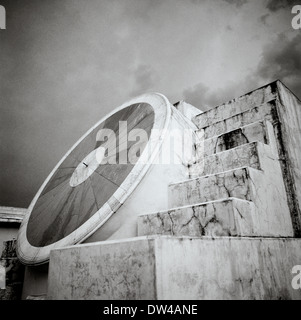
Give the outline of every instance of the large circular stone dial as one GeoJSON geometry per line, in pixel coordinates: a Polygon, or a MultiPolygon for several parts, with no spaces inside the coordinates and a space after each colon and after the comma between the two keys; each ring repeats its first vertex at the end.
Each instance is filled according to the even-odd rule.
{"type": "Polygon", "coordinates": [[[47,261],[51,249],[81,242],[104,224],[111,215],[115,212],[131,193],[147,171],[155,152],[145,154],[146,158],[140,163],[144,150],[149,143],[159,147],[162,136],[152,134],[153,129],[164,131],[169,120],[170,112],[169,103],[164,96],[157,94],[150,94],[141,96],[121,106],[99,122],[84,135],[68,152],[45,181],[32,203],[19,231],[17,247],[18,256],[25,264],[38,264],[47,261]],[[137,129],[142,130],[147,136],[146,143],[140,144],[136,162],[131,162],[129,158],[129,152],[138,141],[129,139],[130,132],[137,129]]]}

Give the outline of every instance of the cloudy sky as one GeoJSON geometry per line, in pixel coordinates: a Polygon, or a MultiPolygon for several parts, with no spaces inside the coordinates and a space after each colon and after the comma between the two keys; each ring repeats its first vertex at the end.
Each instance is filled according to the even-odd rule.
{"type": "Polygon", "coordinates": [[[279,78],[301,98],[301,29],[295,30],[291,27],[292,6],[301,1],[277,0],[97,0],[1,0],[0,4],[6,8],[7,22],[6,30],[0,30],[0,134],[1,140],[0,163],[0,206],[27,207],[40,186],[52,169],[70,147],[95,123],[110,111],[130,98],[145,92],[156,91],[165,95],[173,103],[182,99],[204,110],[248,92],[279,78]]]}

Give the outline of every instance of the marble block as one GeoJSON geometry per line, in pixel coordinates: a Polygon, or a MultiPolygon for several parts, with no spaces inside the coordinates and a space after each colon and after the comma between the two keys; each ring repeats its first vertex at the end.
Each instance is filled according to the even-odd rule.
{"type": "Polygon", "coordinates": [[[263,143],[268,144],[269,139],[267,130],[264,121],[259,121],[231,131],[222,134],[205,140],[200,143],[204,143],[204,155],[205,157],[213,154],[234,148],[238,146],[252,142],[258,141],[263,143]]]}
{"type": "Polygon", "coordinates": [[[234,198],[227,199],[198,204],[191,206],[181,207],[157,213],[142,215],[138,217],[138,236],[157,235],[192,236],[252,236],[256,235],[254,231],[253,220],[256,216],[254,205],[252,202],[234,198]]]}
{"type": "MultiPolygon", "coordinates": [[[[259,105],[272,100],[276,98],[277,94],[277,83],[275,82],[266,86],[253,91],[250,93],[237,98],[230,101],[207,111],[201,114],[196,116],[193,121],[198,128],[201,129],[220,121],[234,116],[252,108],[259,105]]],[[[200,105],[200,109],[202,109],[200,105]]]]}
{"type": "Polygon", "coordinates": [[[285,236],[292,237],[294,233],[292,218],[289,207],[287,194],[280,163],[273,149],[268,145],[257,142],[248,144],[211,156],[205,158],[205,166],[202,168],[203,172],[209,171],[210,176],[202,176],[198,178],[185,181],[170,186],[169,200],[171,205],[180,206],[191,204],[200,203],[206,198],[209,200],[217,200],[225,195],[239,197],[244,199],[253,201],[256,209],[256,220],[253,221],[254,233],[263,236],[285,236]],[[233,169],[243,167],[244,164],[249,164],[249,168],[233,169]],[[216,162],[207,160],[213,158],[216,162]]]}
{"type": "Polygon", "coordinates": [[[293,290],[292,285],[292,268],[301,262],[301,239],[269,238],[243,238],[221,237],[214,238],[206,237],[199,238],[185,237],[155,236],[133,238],[125,240],[101,242],[90,244],[79,245],[53,250],[50,256],[48,299],[74,299],[121,300],[134,299],[138,300],[189,299],[193,300],[208,299],[301,299],[301,290],[293,290]]]}
{"type": "Polygon", "coordinates": [[[278,119],[276,111],[276,99],[271,101],[263,104],[259,106],[256,106],[250,109],[239,114],[237,114],[229,118],[224,119],[209,126],[208,126],[200,130],[204,130],[204,138],[207,139],[212,137],[217,136],[223,133],[234,130],[247,125],[264,119],[268,120],[272,123],[275,123],[278,119]]]}
{"type": "Polygon", "coordinates": [[[212,201],[232,197],[250,201],[254,200],[253,187],[253,180],[251,180],[250,171],[255,170],[249,167],[240,168],[223,172],[204,176],[172,184],[169,185],[169,207],[172,208],[182,206],[191,205],[197,203],[212,201]]]}
{"type": "Polygon", "coordinates": [[[260,155],[258,147],[261,143],[259,142],[253,142],[251,143],[245,144],[232,149],[208,156],[200,159],[195,163],[190,166],[189,171],[190,177],[194,177],[217,173],[226,171],[231,170],[237,168],[248,166],[257,169],[261,169],[260,158],[259,160],[260,155]]]}

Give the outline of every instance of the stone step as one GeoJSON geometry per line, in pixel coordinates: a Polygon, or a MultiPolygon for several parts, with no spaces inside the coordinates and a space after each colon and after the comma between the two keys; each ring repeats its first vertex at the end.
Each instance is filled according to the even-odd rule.
{"type": "Polygon", "coordinates": [[[198,159],[198,161],[189,167],[189,172],[190,178],[198,177],[211,174],[214,174],[243,167],[249,167],[260,170],[261,169],[260,158],[260,154],[266,151],[272,152],[268,149],[263,147],[264,144],[260,142],[250,142],[252,143],[245,144],[232,149],[227,150],[198,159]]]}
{"type": "Polygon", "coordinates": [[[259,121],[240,128],[224,133],[219,136],[212,137],[201,142],[196,147],[200,150],[199,153],[203,151],[204,157],[234,148],[247,143],[259,141],[265,144],[269,144],[269,138],[268,131],[266,126],[265,121],[259,121]]]}
{"type": "Polygon", "coordinates": [[[138,236],[159,235],[190,236],[198,237],[203,236],[253,236],[257,235],[253,224],[252,219],[255,214],[255,208],[252,202],[235,198],[230,198],[196,204],[190,206],[180,207],[161,212],[142,215],[138,216],[138,236]]]}
{"type": "Polygon", "coordinates": [[[198,128],[201,129],[220,121],[241,113],[253,107],[261,105],[269,101],[274,100],[277,96],[277,83],[275,82],[273,83],[253,91],[249,93],[216,107],[196,116],[193,121],[198,128]]]}
{"type": "Polygon", "coordinates": [[[247,125],[264,119],[269,120],[273,125],[278,119],[276,107],[276,100],[271,101],[266,103],[252,108],[239,114],[235,115],[231,117],[215,123],[203,128],[204,132],[203,135],[204,139],[208,139],[239,128],[247,125]]]}
{"type": "MultiPolygon", "coordinates": [[[[190,170],[191,177],[200,179],[193,182],[191,186],[187,187],[191,190],[191,195],[185,195],[186,191],[182,189],[183,195],[179,196],[179,200],[173,200],[177,195],[169,198],[170,205],[173,206],[174,202],[180,206],[202,202],[207,195],[208,199],[217,200],[227,192],[226,187],[230,193],[226,197],[234,196],[245,197],[246,200],[252,200],[256,208],[256,215],[254,215],[254,225],[257,229],[256,233],[266,236],[293,236],[293,227],[281,168],[279,160],[277,155],[270,146],[259,142],[253,142],[220,153],[208,156],[194,165],[190,170]],[[200,180],[203,185],[194,189],[193,184],[197,184],[200,180]],[[226,188],[222,189],[223,175],[225,176],[225,183],[226,188]],[[234,173],[237,174],[237,181],[230,175],[234,173]],[[205,180],[207,175],[214,175],[207,178],[208,185],[205,180]],[[248,181],[242,182],[248,174],[248,181]],[[239,193],[239,186],[241,186],[241,193],[239,193]],[[199,194],[202,199],[197,199],[199,194]],[[214,186],[216,180],[218,185],[214,186]],[[247,170],[242,167],[249,167],[247,170]],[[230,182],[226,182],[228,178],[230,182]]],[[[184,189],[188,185],[184,183],[184,189]]],[[[181,181],[179,187],[181,190],[181,181]]]]}
{"type": "Polygon", "coordinates": [[[238,198],[244,200],[250,201],[254,200],[253,183],[251,176],[255,170],[249,167],[245,167],[236,169],[216,174],[209,175],[172,184],[169,185],[168,196],[169,194],[169,208],[177,207],[212,201],[232,197],[238,198]]]}

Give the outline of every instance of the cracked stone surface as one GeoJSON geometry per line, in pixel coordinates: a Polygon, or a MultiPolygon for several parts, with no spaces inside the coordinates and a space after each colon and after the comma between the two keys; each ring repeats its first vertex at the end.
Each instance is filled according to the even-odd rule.
{"type": "Polygon", "coordinates": [[[237,168],[248,166],[257,169],[261,168],[257,147],[261,142],[252,142],[232,149],[205,157],[194,164],[189,168],[190,172],[190,177],[194,177],[217,173],[226,171],[231,170],[237,168]]]}
{"type": "Polygon", "coordinates": [[[301,299],[301,290],[294,290],[291,285],[292,277],[291,268],[301,262],[300,239],[268,238],[204,237],[200,238],[159,236],[154,236],[74,246],[55,250],[51,252],[48,294],[48,299],[107,299],[111,300],[128,299],[146,300],[151,299],[189,299],[194,300],[203,299],[301,299]]]}
{"type": "Polygon", "coordinates": [[[278,122],[278,117],[276,111],[276,104],[275,99],[260,106],[256,106],[248,110],[241,113],[222,120],[204,128],[204,138],[206,139],[214,137],[229,131],[235,130],[247,125],[264,119],[268,120],[272,123],[278,122]]]}
{"type": "Polygon", "coordinates": [[[49,271],[48,299],[62,300],[67,299],[102,300],[110,297],[120,300],[135,300],[144,297],[144,299],[156,299],[155,289],[156,283],[153,277],[155,270],[155,261],[154,257],[155,253],[154,243],[148,241],[142,242],[126,241],[102,242],[105,245],[99,245],[100,242],[71,247],[61,250],[53,250],[51,253],[49,271]],[[110,244],[118,242],[117,246],[110,244]]]}
{"type": "Polygon", "coordinates": [[[296,232],[296,236],[301,237],[301,158],[300,154],[301,138],[301,101],[286,88],[281,82],[278,83],[279,97],[279,102],[277,106],[281,127],[280,125],[277,139],[280,143],[280,152],[279,152],[282,162],[282,167],[292,213],[292,217],[296,232]]]}
{"type": "Polygon", "coordinates": [[[215,174],[185,181],[181,183],[169,185],[169,196],[170,206],[179,207],[207,201],[211,201],[229,197],[235,197],[247,200],[253,201],[255,208],[255,212],[253,215],[253,221],[254,235],[269,236],[283,236],[292,237],[294,234],[286,190],[282,173],[281,166],[276,154],[271,146],[260,143],[250,143],[206,158],[219,157],[220,165],[213,162],[209,163],[205,167],[206,170],[220,172],[215,174]],[[226,171],[230,166],[240,167],[243,163],[257,164],[247,168],[243,168],[226,171]],[[238,157],[243,151],[248,151],[242,156],[238,157]],[[260,165],[260,170],[255,166],[260,165]],[[236,151],[236,156],[232,154],[236,151]]]}
{"type": "Polygon", "coordinates": [[[240,97],[232,100],[226,103],[215,108],[209,110],[197,116],[193,120],[197,127],[201,129],[220,121],[224,119],[229,118],[233,116],[241,113],[253,107],[261,105],[267,102],[276,98],[276,93],[273,87],[274,83],[265,87],[256,90],[250,93],[240,97]]]}
{"type": "Polygon", "coordinates": [[[254,235],[254,230],[252,221],[254,214],[254,208],[251,202],[233,198],[230,198],[225,200],[205,203],[197,205],[180,208],[158,213],[143,215],[138,217],[138,235],[141,236],[158,234],[162,235],[189,236],[249,236],[254,235]]]}
{"type": "Polygon", "coordinates": [[[204,202],[212,201],[225,198],[234,197],[245,200],[254,200],[253,190],[250,184],[253,182],[250,179],[249,171],[253,169],[247,167],[236,169],[224,172],[218,174],[205,176],[198,178],[170,185],[169,188],[169,205],[171,208],[204,202]]]}
{"type": "Polygon", "coordinates": [[[268,139],[266,127],[264,121],[260,121],[240,128],[209,139],[204,140],[202,143],[205,145],[200,147],[203,148],[205,157],[216,153],[228,150],[247,143],[254,142],[258,141],[266,144],[268,143],[268,139]]]}
{"type": "MultiPolygon", "coordinates": [[[[195,117],[194,122],[200,129],[205,139],[211,138],[229,131],[238,129],[246,125],[262,119],[269,120],[272,124],[275,135],[275,145],[281,166],[283,178],[287,195],[287,199],[295,232],[295,236],[301,236],[301,173],[300,147],[301,139],[301,132],[300,121],[301,117],[300,108],[301,104],[299,99],[284,85],[279,80],[271,84],[256,90],[251,93],[228,102],[201,114],[195,117]]],[[[201,161],[190,167],[190,177],[195,177],[201,174],[206,174],[203,167],[207,165],[206,161],[201,161]]],[[[204,148],[200,151],[204,153],[204,148]]]]}

